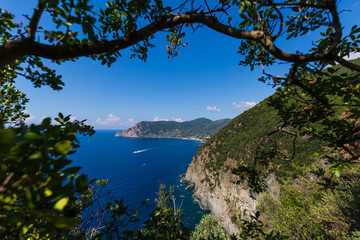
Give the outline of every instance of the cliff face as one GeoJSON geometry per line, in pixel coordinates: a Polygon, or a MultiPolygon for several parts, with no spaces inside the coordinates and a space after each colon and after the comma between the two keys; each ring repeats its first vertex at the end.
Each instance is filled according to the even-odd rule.
{"type": "MultiPolygon", "coordinates": [[[[238,216],[240,213],[242,218],[245,218],[255,214],[258,201],[261,195],[251,193],[245,184],[236,184],[238,177],[229,171],[219,171],[215,173],[206,169],[206,159],[208,158],[209,148],[202,149],[201,153],[194,158],[182,180],[182,181],[194,184],[194,198],[198,200],[202,208],[206,210],[210,210],[227,232],[237,234],[239,230],[236,224],[232,222],[231,217],[235,215],[238,216]]],[[[280,191],[280,185],[276,180],[274,174],[270,174],[267,178],[268,190],[277,199],[280,191]]],[[[237,162],[228,158],[226,165],[231,166],[237,162]]]]}
{"type": "Polygon", "coordinates": [[[203,140],[207,137],[211,136],[224,126],[232,120],[228,119],[224,119],[213,121],[204,118],[200,118],[192,121],[182,122],[166,121],[150,122],[144,121],[137,124],[133,127],[126,130],[122,132],[119,132],[115,135],[118,137],[132,137],[155,138],[190,138],[203,140]]]}
{"type": "Polygon", "coordinates": [[[142,122],[137,124],[133,127],[125,130],[126,131],[116,133],[115,137],[143,137],[147,135],[149,130],[148,128],[148,124],[146,122],[142,122]]]}
{"type": "MultiPolygon", "coordinates": [[[[253,166],[256,149],[261,138],[279,127],[280,122],[273,108],[267,105],[268,100],[264,100],[253,108],[245,112],[234,119],[228,125],[223,128],[202,146],[194,157],[182,181],[194,184],[194,197],[199,200],[202,207],[211,211],[227,231],[231,233],[238,233],[238,228],[231,218],[240,214],[242,219],[254,214],[260,195],[251,193],[246,183],[239,183],[240,177],[232,173],[232,169],[242,166],[253,166]]],[[[312,142],[305,138],[296,138],[296,145],[297,155],[293,156],[292,160],[288,161],[292,156],[293,150],[293,139],[288,135],[278,134],[264,140],[259,149],[259,156],[270,149],[276,148],[282,154],[282,158],[273,158],[271,163],[264,159],[259,159],[256,169],[261,170],[267,185],[268,185],[267,192],[271,193],[275,198],[278,198],[280,187],[279,181],[301,176],[303,168],[312,163],[311,154],[320,148],[316,143],[312,142]]]]}

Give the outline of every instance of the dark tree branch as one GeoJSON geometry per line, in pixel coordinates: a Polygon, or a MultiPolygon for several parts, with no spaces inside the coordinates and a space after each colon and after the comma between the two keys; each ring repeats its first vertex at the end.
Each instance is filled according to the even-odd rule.
{"type": "Polygon", "coordinates": [[[329,103],[327,99],[319,95],[315,92],[309,87],[305,85],[300,81],[302,80],[295,79],[291,79],[290,82],[295,85],[299,87],[309,94],[309,95],[313,97],[317,100],[328,109],[329,113],[330,114],[334,112],[334,111],[331,104],[329,103]]]}
{"type": "Polygon", "coordinates": [[[32,17],[30,21],[30,23],[28,29],[28,37],[30,40],[34,40],[39,21],[42,14],[46,6],[46,3],[42,2],[44,1],[39,0],[38,6],[34,9],[34,12],[32,17]]]}
{"type": "Polygon", "coordinates": [[[285,123],[277,129],[273,131],[272,131],[265,136],[261,138],[257,145],[255,153],[254,161],[253,166],[254,171],[255,169],[257,164],[259,151],[260,149],[260,147],[263,141],[267,139],[274,134],[281,131],[282,128],[288,124],[286,123],[285,123]]]}
{"type": "Polygon", "coordinates": [[[328,48],[328,52],[333,52],[337,47],[341,41],[342,35],[342,29],[339,17],[337,10],[337,5],[336,1],[338,0],[328,0],[329,10],[332,16],[332,24],[335,30],[334,35],[333,33],[334,39],[328,48]]]}
{"type": "Polygon", "coordinates": [[[283,31],[283,15],[279,9],[277,8],[275,8],[275,10],[278,14],[280,19],[280,24],[278,33],[273,37],[274,42],[282,33],[283,31]]]}
{"type": "Polygon", "coordinates": [[[282,7],[286,6],[293,7],[306,7],[310,8],[325,9],[329,9],[329,7],[325,5],[316,4],[300,3],[293,2],[275,3],[268,3],[264,2],[266,3],[259,3],[263,6],[272,6],[276,7],[277,6],[282,7]]]}
{"type": "Polygon", "coordinates": [[[298,80],[295,76],[298,67],[298,63],[294,63],[288,75],[288,78],[287,78],[289,82],[299,87],[309,94],[311,96],[321,103],[324,106],[328,109],[328,113],[325,115],[330,115],[335,112],[332,106],[328,101],[327,99],[321,96],[315,92],[309,87],[305,85],[300,81],[302,80],[298,80]]]}
{"type": "Polygon", "coordinates": [[[255,154],[253,165],[253,170],[255,171],[258,160],[259,151],[262,143],[266,140],[273,135],[277,133],[284,133],[288,135],[294,136],[293,143],[293,150],[292,157],[288,160],[292,160],[295,157],[296,153],[296,142],[298,135],[289,131],[282,129],[288,125],[287,121],[280,126],[280,127],[273,131],[272,131],[265,136],[261,138],[257,145],[256,149],[255,154]]]}
{"type": "MultiPolygon", "coordinates": [[[[189,23],[200,23],[216,31],[234,38],[246,40],[253,40],[258,42],[272,55],[281,60],[297,63],[325,60],[329,58],[337,46],[342,31],[338,32],[339,23],[337,23],[338,19],[335,4],[335,9],[333,12],[334,25],[336,29],[335,39],[328,49],[318,53],[306,54],[294,54],[286,52],[278,48],[273,41],[271,35],[267,34],[263,31],[255,30],[243,30],[232,27],[219,22],[216,18],[209,16],[204,12],[191,12],[180,14],[175,14],[167,15],[152,23],[132,33],[111,41],[105,41],[97,43],[91,42],[74,45],[58,46],[51,45],[35,42],[30,38],[11,41],[4,43],[0,48],[0,68],[12,62],[18,58],[31,55],[54,60],[75,58],[83,56],[107,54],[124,49],[136,44],[141,41],[146,40],[150,35],[162,30],[170,28],[180,24],[189,23]]],[[[40,10],[36,10],[32,19],[31,33],[37,24],[41,14],[41,7],[40,10]]]]}
{"type": "Polygon", "coordinates": [[[335,56],[336,55],[332,56],[333,61],[334,60],[343,66],[344,66],[352,70],[354,70],[360,72],[360,65],[355,64],[342,58],[343,57],[335,56]]]}

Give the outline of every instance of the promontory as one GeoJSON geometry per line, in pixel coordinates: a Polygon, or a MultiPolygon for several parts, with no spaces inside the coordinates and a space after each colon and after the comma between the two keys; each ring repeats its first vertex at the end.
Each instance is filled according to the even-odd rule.
{"type": "Polygon", "coordinates": [[[133,127],[118,133],[114,136],[119,137],[127,137],[150,138],[171,138],[192,139],[201,140],[203,141],[210,137],[219,131],[223,127],[229,123],[232,119],[222,119],[214,121],[206,118],[200,118],[190,121],[181,122],[169,121],[143,121],[138,123],[133,127]]]}

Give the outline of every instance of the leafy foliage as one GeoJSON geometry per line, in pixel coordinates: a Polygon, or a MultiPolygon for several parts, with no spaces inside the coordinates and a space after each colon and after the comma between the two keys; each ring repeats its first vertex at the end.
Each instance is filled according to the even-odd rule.
{"type": "Polygon", "coordinates": [[[13,66],[7,66],[9,67],[0,70],[0,97],[1,95],[0,102],[0,128],[2,128],[7,124],[19,124],[19,120],[20,120],[25,118],[29,116],[24,112],[25,108],[25,105],[28,101],[25,94],[15,88],[14,83],[17,75],[13,66]]]}
{"type": "Polygon", "coordinates": [[[280,201],[275,201],[271,195],[264,195],[258,208],[263,213],[266,228],[278,231],[292,239],[356,239],[359,233],[359,186],[357,178],[358,176],[349,173],[342,175],[341,190],[333,192],[329,190],[319,190],[320,186],[313,181],[304,181],[301,185],[295,186],[283,186],[280,193],[280,201]]]}
{"type": "Polygon", "coordinates": [[[1,224],[0,234],[4,240],[13,236],[38,239],[43,237],[52,238],[65,235],[70,233],[69,227],[77,224],[77,218],[80,213],[76,206],[79,195],[84,193],[88,190],[88,186],[91,182],[85,174],[77,175],[79,167],[67,167],[72,162],[66,156],[73,153],[78,146],[76,134],[80,131],[84,134],[93,135],[93,129],[82,122],[69,122],[70,116],[65,117],[59,113],[58,125],[51,125],[49,118],[43,120],[42,124],[28,126],[24,125],[14,128],[0,129],[0,153],[1,161],[0,165],[1,177],[0,205],[1,216],[0,220],[1,224]]]}
{"type": "Polygon", "coordinates": [[[306,173],[305,167],[310,165],[315,160],[312,156],[314,152],[322,153],[321,144],[308,137],[297,137],[281,132],[275,132],[282,124],[277,112],[273,107],[269,106],[269,99],[266,99],[254,107],[246,111],[234,119],[203,145],[197,154],[210,147],[209,157],[205,166],[214,172],[230,168],[233,173],[239,176],[242,181],[251,180],[247,182],[255,192],[260,192],[266,187],[262,181],[262,177],[270,172],[274,172],[280,181],[284,181],[298,178],[306,173]],[[234,164],[233,166],[227,166],[227,159],[231,159],[234,164]],[[254,162],[255,156],[257,159],[256,165],[254,162]],[[270,133],[275,133],[272,135],[266,136],[270,133]]]}
{"type": "MultiPolygon", "coordinates": [[[[298,86],[293,86],[295,84],[283,82],[283,87],[277,89],[277,93],[271,98],[271,104],[279,111],[279,115],[285,120],[290,123],[292,127],[297,129],[301,135],[306,135],[318,140],[325,144],[332,153],[326,157],[332,166],[330,169],[338,178],[345,168],[351,168],[358,163],[358,155],[359,133],[360,129],[358,120],[360,116],[358,109],[359,104],[358,93],[359,84],[357,82],[359,75],[356,71],[351,71],[345,68],[338,66],[320,71],[316,70],[302,69],[298,74],[305,79],[299,86],[298,80],[294,80],[298,86]]],[[[327,183],[329,187],[333,184],[330,178],[327,183]]],[[[359,60],[354,60],[353,63],[359,63],[359,60]]]]}
{"type": "Polygon", "coordinates": [[[169,192],[166,191],[166,187],[163,185],[161,185],[157,194],[158,196],[155,201],[157,206],[156,210],[151,215],[149,219],[144,223],[144,227],[136,232],[136,238],[141,239],[189,239],[190,231],[184,224],[181,220],[183,215],[183,214],[176,204],[175,197],[171,194],[173,194],[173,190],[170,186],[169,192]]]}
{"type": "Polygon", "coordinates": [[[226,233],[224,229],[217,221],[213,215],[204,215],[200,222],[195,228],[191,235],[191,240],[195,240],[210,239],[208,240],[222,239],[226,240],[230,239],[230,236],[226,233]]]}

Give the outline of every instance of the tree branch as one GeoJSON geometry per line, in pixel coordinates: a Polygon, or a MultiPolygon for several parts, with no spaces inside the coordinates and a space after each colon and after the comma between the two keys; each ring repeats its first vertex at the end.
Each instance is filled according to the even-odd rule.
{"type": "Polygon", "coordinates": [[[273,37],[274,42],[282,33],[283,31],[283,15],[279,9],[277,8],[275,8],[275,10],[278,14],[280,19],[279,29],[278,33],[273,37]]]}
{"type": "MultiPolygon", "coordinates": [[[[253,40],[258,42],[271,54],[280,60],[298,63],[322,60],[328,59],[334,50],[332,47],[320,53],[304,54],[294,54],[286,52],[278,48],[272,40],[272,36],[258,30],[241,30],[221,23],[216,19],[207,15],[203,12],[188,12],[188,13],[168,15],[134,32],[115,40],[98,42],[98,43],[91,42],[73,45],[63,45],[58,46],[45,44],[33,41],[33,39],[20,39],[4,43],[0,48],[0,69],[18,58],[31,55],[54,60],[74,58],[84,56],[106,54],[127,48],[139,42],[147,39],[150,35],[162,30],[170,28],[180,24],[189,23],[201,23],[216,31],[234,38],[246,40],[253,40]]],[[[32,18],[33,25],[38,23],[32,18]]]]}
{"type": "Polygon", "coordinates": [[[358,72],[360,72],[360,65],[355,64],[342,58],[343,57],[335,56],[336,55],[332,56],[333,57],[331,58],[340,64],[352,70],[354,70],[358,72]]]}
{"type": "Polygon", "coordinates": [[[333,35],[334,36],[334,40],[332,42],[329,46],[328,50],[327,50],[329,53],[334,52],[334,51],[337,47],[341,41],[342,35],[342,29],[339,17],[337,10],[337,5],[336,0],[328,0],[329,10],[332,16],[332,24],[334,28],[335,31],[333,35]]]}
{"type": "Polygon", "coordinates": [[[275,7],[278,6],[283,7],[281,6],[298,7],[305,7],[312,8],[325,9],[329,9],[329,7],[325,5],[316,4],[300,3],[289,2],[285,2],[283,3],[259,3],[263,6],[275,7]]]}
{"type": "Polygon", "coordinates": [[[289,82],[299,87],[313,97],[318,101],[324,106],[328,109],[327,114],[325,115],[330,115],[335,112],[332,106],[328,101],[327,98],[320,96],[309,87],[305,85],[299,80],[294,76],[297,70],[298,66],[298,64],[294,63],[288,75],[288,78],[289,82]]]}
{"type": "Polygon", "coordinates": [[[34,13],[30,21],[30,23],[28,27],[28,37],[30,40],[34,40],[35,39],[35,35],[40,18],[46,6],[46,3],[42,2],[44,1],[39,0],[38,6],[34,9],[34,13]]]}

